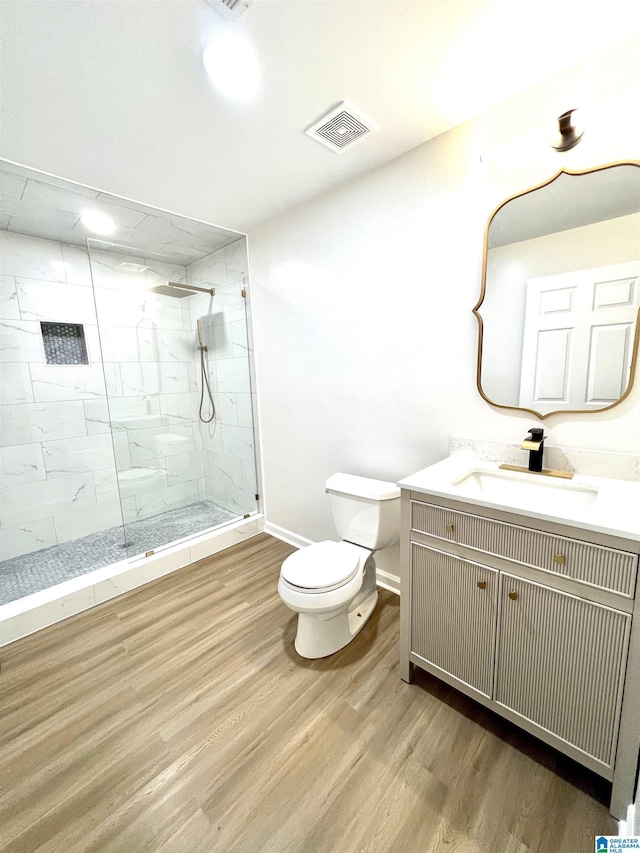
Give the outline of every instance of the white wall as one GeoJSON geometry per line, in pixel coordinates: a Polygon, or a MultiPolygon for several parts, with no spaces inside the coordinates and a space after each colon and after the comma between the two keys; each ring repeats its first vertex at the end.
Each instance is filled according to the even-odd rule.
{"type": "MultiPolygon", "coordinates": [[[[334,536],[323,484],[331,472],[343,471],[395,480],[445,457],[451,435],[510,441],[522,439],[535,417],[493,409],[481,399],[475,387],[477,326],[471,310],[479,297],[484,229],[490,214],[503,199],[549,178],[560,167],[577,169],[640,156],[638,128],[618,128],[613,138],[603,120],[609,103],[603,96],[603,69],[589,66],[581,70],[581,81],[598,80],[599,112],[580,145],[561,156],[546,146],[508,151],[510,137],[531,135],[561,93],[570,93],[577,77],[557,80],[423,145],[386,166],[269,223],[250,234],[259,408],[263,441],[266,510],[268,521],[313,540],[334,536]],[[490,144],[504,143],[504,155],[480,163],[479,154],[490,144]]],[[[545,423],[553,444],[636,452],[640,423],[640,382],[627,400],[614,410],[597,415],[555,416],[545,423]]],[[[616,79],[615,86],[639,81],[616,79]]]]}

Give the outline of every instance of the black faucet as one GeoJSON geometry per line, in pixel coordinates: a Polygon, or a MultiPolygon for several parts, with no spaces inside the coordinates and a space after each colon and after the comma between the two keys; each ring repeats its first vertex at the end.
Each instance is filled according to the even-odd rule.
{"type": "Polygon", "coordinates": [[[529,457],[528,470],[534,472],[541,472],[543,465],[543,454],[545,437],[542,428],[533,428],[529,430],[529,434],[522,443],[522,448],[529,450],[529,457]]]}

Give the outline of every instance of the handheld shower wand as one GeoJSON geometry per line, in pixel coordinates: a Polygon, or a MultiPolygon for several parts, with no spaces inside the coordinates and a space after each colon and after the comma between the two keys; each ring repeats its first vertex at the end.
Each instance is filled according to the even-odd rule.
{"type": "Polygon", "coordinates": [[[199,418],[202,423],[211,423],[215,417],[216,411],[210,384],[206,359],[204,354],[208,352],[208,348],[203,342],[201,320],[197,319],[198,350],[200,353],[201,379],[201,392],[199,410],[199,418]],[[211,413],[208,417],[203,413],[205,387],[211,407],[211,413]]]}

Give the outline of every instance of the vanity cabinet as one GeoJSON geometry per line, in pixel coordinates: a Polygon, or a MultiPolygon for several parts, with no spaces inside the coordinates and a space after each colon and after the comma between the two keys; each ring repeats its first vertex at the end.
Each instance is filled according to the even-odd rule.
{"type": "Polygon", "coordinates": [[[629,651],[639,553],[624,549],[625,542],[604,535],[456,502],[403,489],[401,632],[401,676],[409,682],[414,664],[437,676],[609,780],[614,780],[618,752],[626,746],[618,741],[629,651]]]}

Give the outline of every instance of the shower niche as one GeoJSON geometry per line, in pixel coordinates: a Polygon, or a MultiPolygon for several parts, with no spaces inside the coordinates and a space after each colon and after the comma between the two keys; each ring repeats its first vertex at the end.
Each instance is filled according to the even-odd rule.
{"type": "Polygon", "coordinates": [[[0,427],[4,469],[0,489],[0,605],[112,563],[141,557],[255,514],[258,508],[246,239],[242,234],[164,212],[0,160],[0,427]],[[93,233],[84,223],[86,210],[98,211],[112,227],[109,235],[93,233]]]}
{"type": "Polygon", "coordinates": [[[79,324],[47,323],[42,321],[40,325],[46,364],[89,364],[83,326],[79,324]]]}

